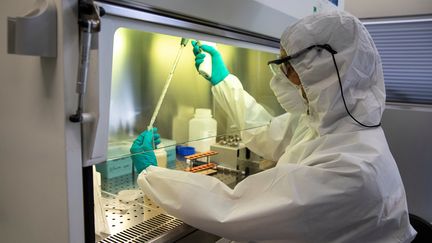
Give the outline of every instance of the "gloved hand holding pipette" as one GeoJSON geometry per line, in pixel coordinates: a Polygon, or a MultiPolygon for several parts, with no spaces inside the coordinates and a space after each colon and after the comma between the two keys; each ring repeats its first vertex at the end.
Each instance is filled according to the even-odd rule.
{"type": "Polygon", "coordinates": [[[229,72],[223,61],[222,57],[218,50],[214,47],[197,41],[192,41],[193,48],[193,52],[195,56],[195,65],[196,69],[200,72],[200,74],[212,83],[212,85],[216,85],[223,80],[229,75],[229,72]],[[205,70],[207,65],[211,66],[209,73],[205,70]],[[207,55],[211,55],[211,58],[208,58],[207,55]],[[212,63],[206,63],[210,61],[212,63]]]}
{"type": "Polygon", "coordinates": [[[157,166],[157,162],[156,157],[154,151],[153,151],[160,142],[160,136],[157,132],[157,128],[153,127],[155,121],[157,116],[172,79],[176,68],[181,56],[183,48],[187,45],[189,39],[185,38],[181,38],[180,47],[165,83],[162,93],[159,98],[155,109],[153,113],[147,130],[141,133],[131,146],[130,151],[132,154],[132,158],[135,167],[138,173],[139,173],[151,165],[157,166]]]}
{"type": "Polygon", "coordinates": [[[147,130],[141,133],[134,141],[130,149],[132,156],[132,160],[135,167],[138,173],[138,174],[149,166],[152,165],[157,166],[157,162],[154,150],[155,149],[154,145],[157,146],[161,142],[159,133],[157,132],[157,128],[153,127],[151,130],[147,130]]]}

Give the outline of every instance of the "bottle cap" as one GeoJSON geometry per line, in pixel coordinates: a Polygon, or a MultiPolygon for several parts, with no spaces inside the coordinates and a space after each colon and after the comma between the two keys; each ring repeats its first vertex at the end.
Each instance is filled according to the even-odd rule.
{"type": "Polygon", "coordinates": [[[198,108],[195,111],[195,117],[212,117],[211,111],[210,109],[198,108]]]}

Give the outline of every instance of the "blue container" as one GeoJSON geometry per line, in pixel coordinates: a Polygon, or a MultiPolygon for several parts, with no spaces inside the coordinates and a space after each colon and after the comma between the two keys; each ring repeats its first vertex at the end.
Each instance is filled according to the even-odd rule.
{"type": "Polygon", "coordinates": [[[195,149],[194,147],[184,146],[177,146],[176,148],[177,154],[181,155],[182,156],[186,156],[190,155],[195,154],[195,149]]]}

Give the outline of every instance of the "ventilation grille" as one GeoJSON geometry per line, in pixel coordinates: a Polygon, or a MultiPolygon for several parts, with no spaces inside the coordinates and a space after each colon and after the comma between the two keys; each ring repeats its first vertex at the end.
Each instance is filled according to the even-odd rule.
{"type": "Polygon", "coordinates": [[[163,214],[161,214],[146,221],[136,225],[119,233],[112,235],[105,239],[99,242],[102,243],[107,243],[130,242],[148,242],[157,238],[167,233],[175,228],[184,224],[183,222],[173,217],[163,214]]]}

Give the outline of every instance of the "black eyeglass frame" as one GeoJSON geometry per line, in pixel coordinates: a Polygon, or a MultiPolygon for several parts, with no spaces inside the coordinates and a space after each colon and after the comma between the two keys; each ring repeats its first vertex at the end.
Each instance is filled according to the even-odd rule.
{"type": "Polygon", "coordinates": [[[312,45],[297,52],[289,56],[288,56],[278,59],[270,61],[267,63],[268,65],[272,64],[276,64],[279,65],[288,61],[292,59],[297,58],[315,48],[319,48],[327,50],[329,52],[334,55],[335,54],[337,54],[337,50],[336,52],[329,44],[325,44],[321,45],[322,44],[315,44],[317,45],[312,45]]]}

